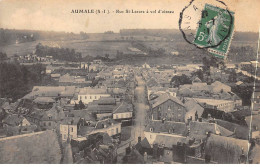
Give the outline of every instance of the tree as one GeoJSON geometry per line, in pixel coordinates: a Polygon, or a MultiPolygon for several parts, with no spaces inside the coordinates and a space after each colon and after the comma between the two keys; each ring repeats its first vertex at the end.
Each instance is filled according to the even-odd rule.
{"type": "Polygon", "coordinates": [[[181,85],[187,84],[191,84],[192,83],[190,79],[186,75],[182,74],[181,76],[175,76],[172,78],[170,84],[171,82],[172,87],[179,87],[181,85]]]}
{"type": "Polygon", "coordinates": [[[74,109],[75,110],[79,110],[79,105],[76,103],[75,102],[74,109]]]}
{"type": "Polygon", "coordinates": [[[81,100],[79,102],[78,108],[79,106],[79,109],[84,109],[85,107],[85,106],[81,100]]]}
{"type": "Polygon", "coordinates": [[[197,76],[202,82],[204,78],[203,74],[203,71],[200,69],[192,73],[192,76],[197,76]]]}
{"type": "Polygon", "coordinates": [[[237,80],[237,74],[235,70],[232,70],[230,73],[228,80],[230,82],[236,82],[237,80]]]}

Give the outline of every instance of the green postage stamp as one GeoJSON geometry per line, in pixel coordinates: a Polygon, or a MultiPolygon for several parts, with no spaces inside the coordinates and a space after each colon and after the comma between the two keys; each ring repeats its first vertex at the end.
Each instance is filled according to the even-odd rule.
{"type": "Polygon", "coordinates": [[[224,9],[214,6],[205,3],[205,7],[202,13],[202,16],[198,26],[194,42],[197,45],[204,48],[207,48],[209,52],[213,54],[214,56],[225,59],[229,50],[234,30],[234,12],[231,12],[225,9],[224,9]]]}

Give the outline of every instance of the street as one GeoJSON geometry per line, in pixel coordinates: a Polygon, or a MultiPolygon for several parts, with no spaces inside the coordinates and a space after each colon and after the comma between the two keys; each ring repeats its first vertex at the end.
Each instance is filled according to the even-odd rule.
{"type": "Polygon", "coordinates": [[[131,131],[131,136],[128,140],[121,143],[117,151],[118,157],[118,162],[121,162],[122,164],[122,159],[125,154],[125,150],[129,145],[130,142],[132,146],[133,145],[137,144],[139,135],[142,138],[140,139],[144,139],[144,132],[146,120],[146,116],[148,109],[149,111],[149,105],[148,107],[147,102],[145,88],[145,83],[141,76],[136,76],[136,80],[138,85],[135,89],[135,97],[136,97],[134,102],[135,114],[136,114],[135,117],[133,127],[131,131]]]}
{"type": "Polygon", "coordinates": [[[149,105],[148,107],[147,102],[145,88],[145,83],[141,76],[136,76],[137,83],[138,85],[135,89],[135,95],[136,99],[135,100],[134,105],[136,112],[135,118],[135,122],[132,134],[134,139],[133,143],[137,143],[138,141],[138,137],[140,136],[142,140],[144,137],[144,132],[146,120],[146,116],[148,109],[149,111],[149,105]]]}

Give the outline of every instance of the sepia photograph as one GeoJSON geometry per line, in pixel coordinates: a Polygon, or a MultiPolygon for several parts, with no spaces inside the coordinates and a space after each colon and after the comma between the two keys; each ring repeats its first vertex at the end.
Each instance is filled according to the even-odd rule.
{"type": "Polygon", "coordinates": [[[254,0],[50,0],[0,0],[0,165],[9,164],[161,164],[260,164],[260,159],[260,46],[260,0],[254,0]]]}

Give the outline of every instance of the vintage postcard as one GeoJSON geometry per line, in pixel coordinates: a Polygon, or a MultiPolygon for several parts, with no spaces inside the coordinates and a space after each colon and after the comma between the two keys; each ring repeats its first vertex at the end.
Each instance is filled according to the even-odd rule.
{"type": "Polygon", "coordinates": [[[259,61],[260,23],[260,0],[80,0],[0,0],[0,164],[256,164],[260,163],[260,65],[259,61]]]}

